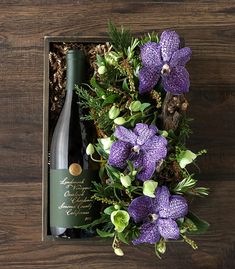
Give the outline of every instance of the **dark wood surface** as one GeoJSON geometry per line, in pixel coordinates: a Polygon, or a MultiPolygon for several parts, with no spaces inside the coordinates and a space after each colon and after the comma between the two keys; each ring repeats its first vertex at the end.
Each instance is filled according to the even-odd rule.
{"type": "Polygon", "coordinates": [[[235,216],[234,212],[235,200],[235,148],[234,144],[235,128],[235,1],[229,1],[97,1],[39,0],[32,1],[0,0],[0,162],[0,269],[24,268],[28,269],[55,268],[96,268],[156,268],[179,269],[183,268],[222,269],[235,268],[235,216]],[[193,149],[207,148],[209,153],[200,160],[202,184],[211,187],[211,194],[209,198],[195,200],[192,206],[196,212],[211,223],[211,228],[208,234],[194,237],[200,248],[196,252],[183,243],[169,245],[167,253],[161,261],[156,258],[151,247],[125,247],[126,256],[123,258],[115,257],[108,242],[81,241],[76,244],[56,242],[41,242],[42,225],[41,220],[41,201],[42,177],[41,170],[42,138],[43,86],[43,36],[48,35],[56,35],[104,36],[109,18],[130,28],[137,36],[146,31],[156,30],[160,32],[168,27],[178,31],[186,39],[186,45],[193,49],[193,57],[188,66],[191,75],[190,114],[195,119],[193,123],[194,132],[191,143],[193,149]]]}

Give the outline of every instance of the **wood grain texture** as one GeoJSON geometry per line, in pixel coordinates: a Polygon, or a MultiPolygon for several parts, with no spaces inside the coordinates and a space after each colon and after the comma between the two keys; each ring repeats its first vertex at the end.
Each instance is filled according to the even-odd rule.
{"type": "Polygon", "coordinates": [[[23,268],[29,269],[54,268],[124,268],[176,268],[229,269],[235,268],[234,252],[235,248],[235,217],[234,213],[235,199],[235,148],[234,144],[235,126],[235,1],[109,1],[41,0],[1,0],[0,5],[0,167],[0,200],[1,204],[0,231],[0,269],[23,268]],[[191,78],[190,107],[190,115],[194,118],[193,127],[194,133],[190,142],[193,149],[197,150],[203,147],[208,148],[209,154],[201,159],[200,164],[202,171],[200,177],[205,181],[201,183],[212,188],[211,197],[206,200],[196,200],[193,204],[194,210],[212,224],[209,233],[195,238],[200,247],[198,251],[194,251],[184,244],[171,244],[162,262],[156,259],[151,247],[125,247],[127,255],[122,259],[114,256],[108,243],[104,242],[81,241],[74,245],[68,242],[41,242],[41,173],[43,90],[43,37],[47,35],[60,36],[105,36],[107,22],[111,17],[115,22],[130,27],[136,35],[153,30],[161,31],[167,28],[174,28],[186,39],[186,45],[192,48],[193,56],[188,66],[191,78]]]}

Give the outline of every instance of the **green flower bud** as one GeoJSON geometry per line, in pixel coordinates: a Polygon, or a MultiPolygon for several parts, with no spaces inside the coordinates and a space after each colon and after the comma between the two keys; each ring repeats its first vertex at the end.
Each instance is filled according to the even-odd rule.
{"type": "Polygon", "coordinates": [[[111,221],[114,225],[115,226],[115,230],[120,233],[128,226],[130,217],[127,211],[121,210],[116,210],[111,213],[111,221]]]}
{"type": "Polygon", "coordinates": [[[156,247],[158,252],[161,254],[164,254],[166,250],[166,245],[165,241],[162,240],[158,242],[156,247]]]}
{"type": "Polygon", "coordinates": [[[123,125],[126,121],[123,117],[119,117],[115,119],[114,122],[115,124],[119,125],[123,125]]]}
{"type": "Polygon", "coordinates": [[[161,135],[161,136],[166,137],[168,137],[168,132],[164,130],[158,133],[162,134],[161,135]]]}
{"type": "Polygon", "coordinates": [[[86,153],[88,156],[94,154],[95,150],[93,145],[90,143],[89,143],[86,149],[86,153]]]}
{"type": "Polygon", "coordinates": [[[114,207],[117,211],[118,210],[120,209],[120,205],[116,205],[118,204],[114,205],[114,207]]]}
{"type": "Polygon", "coordinates": [[[131,174],[132,176],[136,176],[137,172],[136,170],[133,170],[131,174]]]}
{"type": "Polygon", "coordinates": [[[185,227],[181,228],[180,229],[180,233],[182,234],[186,232],[187,230],[187,228],[185,227]]]}
{"type": "Polygon", "coordinates": [[[118,256],[123,256],[124,254],[123,250],[120,248],[114,248],[114,253],[118,256]]]}
{"type": "Polygon", "coordinates": [[[107,70],[105,66],[103,65],[101,65],[98,69],[98,73],[101,75],[105,74],[107,70]]]}
{"type": "Polygon", "coordinates": [[[136,112],[140,111],[141,107],[141,102],[139,101],[135,101],[131,102],[131,103],[129,107],[130,110],[134,112],[136,112]]]}
{"type": "Polygon", "coordinates": [[[143,194],[150,197],[154,198],[155,196],[155,191],[158,185],[158,182],[152,180],[148,180],[144,182],[143,187],[143,194]]]}
{"type": "Polygon", "coordinates": [[[122,174],[121,173],[120,180],[122,184],[125,188],[129,187],[131,184],[131,177],[127,175],[125,176],[122,174]]]}
{"type": "Polygon", "coordinates": [[[179,164],[181,168],[185,168],[185,166],[193,162],[193,160],[195,160],[197,156],[196,154],[189,150],[185,150],[187,151],[182,152],[177,160],[178,160],[179,164]]]}
{"type": "Polygon", "coordinates": [[[109,111],[109,117],[110,119],[114,119],[117,118],[120,113],[120,109],[118,107],[114,106],[113,105],[109,111]]]}

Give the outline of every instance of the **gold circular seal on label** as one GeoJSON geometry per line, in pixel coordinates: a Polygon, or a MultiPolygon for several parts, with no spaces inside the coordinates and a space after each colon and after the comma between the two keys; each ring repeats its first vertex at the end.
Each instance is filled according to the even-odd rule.
{"type": "Polygon", "coordinates": [[[81,166],[77,163],[72,163],[69,167],[69,171],[71,175],[75,176],[79,176],[82,172],[82,170],[81,166]]]}

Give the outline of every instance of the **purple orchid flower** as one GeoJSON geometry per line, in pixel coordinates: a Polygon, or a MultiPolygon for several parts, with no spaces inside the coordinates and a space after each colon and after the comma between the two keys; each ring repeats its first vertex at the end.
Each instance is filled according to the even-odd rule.
{"type": "Polygon", "coordinates": [[[139,73],[139,90],[141,94],[146,93],[152,90],[159,80],[161,76],[162,83],[165,90],[166,91],[176,95],[190,91],[189,90],[190,83],[189,79],[189,75],[184,65],[189,61],[191,54],[191,49],[187,47],[179,49],[180,41],[178,34],[174,31],[166,30],[161,35],[159,43],[151,42],[147,43],[141,47],[141,58],[143,66],[139,73]]]}
{"type": "Polygon", "coordinates": [[[180,233],[176,220],[183,217],[188,213],[188,207],[187,202],[183,196],[177,195],[171,195],[167,187],[163,186],[157,188],[156,193],[156,197],[152,198],[145,196],[141,196],[134,199],[129,206],[128,210],[129,214],[133,219],[135,223],[143,222],[143,223],[140,229],[140,235],[137,239],[133,240],[133,244],[148,243],[152,244],[157,243],[160,239],[162,237],[167,240],[170,239],[179,239],[180,233]]]}
{"type": "Polygon", "coordinates": [[[109,160],[108,161],[110,165],[116,167],[120,169],[125,169],[127,166],[127,161],[129,160],[133,162],[135,168],[142,168],[137,174],[137,179],[144,181],[151,178],[156,168],[157,163],[161,160],[165,158],[167,153],[167,140],[162,136],[157,136],[156,134],[158,130],[156,126],[152,125],[148,126],[147,124],[137,123],[133,131],[129,130],[122,126],[117,127],[114,134],[118,141],[114,142],[111,147],[110,152],[109,160]]]}

